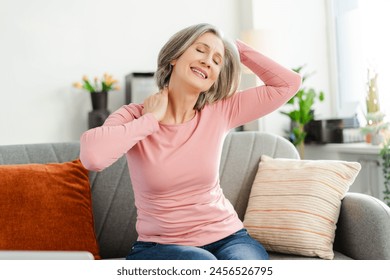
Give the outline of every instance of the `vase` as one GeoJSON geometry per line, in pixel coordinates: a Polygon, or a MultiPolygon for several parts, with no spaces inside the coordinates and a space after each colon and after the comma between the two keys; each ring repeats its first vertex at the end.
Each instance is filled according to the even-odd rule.
{"type": "Polygon", "coordinates": [[[88,127],[90,128],[94,128],[103,125],[110,113],[108,110],[94,110],[88,113],[88,127]]]}
{"type": "Polygon", "coordinates": [[[372,145],[376,145],[376,146],[380,145],[383,141],[384,140],[382,134],[378,133],[373,133],[371,136],[371,143],[372,145]]]}
{"type": "Polygon", "coordinates": [[[108,98],[108,92],[106,91],[103,91],[99,92],[90,92],[91,96],[92,106],[93,111],[98,110],[107,110],[108,98]]]}

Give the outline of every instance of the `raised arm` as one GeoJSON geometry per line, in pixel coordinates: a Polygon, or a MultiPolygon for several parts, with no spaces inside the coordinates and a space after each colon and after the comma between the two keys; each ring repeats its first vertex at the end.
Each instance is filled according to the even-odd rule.
{"type": "Polygon", "coordinates": [[[124,106],[109,116],[102,126],[87,131],[81,136],[80,145],[80,159],[84,166],[90,170],[99,171],[109,166],[130,150],[137,142],[142,140],[153,133],[159,130],[159,126],[158,122],[164,117],[168,102],[168,88],[164,88],[163,90],[145,99],[143,105],[132,104],[124,106]]]}
{"type": "Polygon", "coordinates": [[[138,142],[159,129],[158,121],[151,112],[142,115],[142,105],[129,104],[122,107],[109,116],[103,125],[89,130],[83,133],[80,140],[80,160],[87,169],[95,171],[100,171],[109,166],[122,156],[138,142]]]}
{"type": "Polygon", "coordinates": [[[228,104],[229,126],[231,128],[238,126],[259,118],[275,110],[287,102],[298,90],[301,84],[301,79],[300,75],[289,69],[284,67],[250,47],[241,41],[237,41],[237,47],[239,51],[241,62],[256,74],[264,84],[259,86],[244,90],[223,101],[228,104]]]}

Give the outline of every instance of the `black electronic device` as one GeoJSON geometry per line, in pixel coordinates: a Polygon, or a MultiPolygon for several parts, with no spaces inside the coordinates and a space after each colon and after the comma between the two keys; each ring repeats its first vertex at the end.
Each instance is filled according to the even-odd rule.
{"type": "Polygon", "coordinates": [[[305,126],[305,130],[307,135],[305,139],[305,143],[318,143],[322,144],[329,143],[342,143],[363,142],[364,138],[360,131],[360,125],[357,117],[353,117],[349,118],[342,118],[319,120],[312,120],[305,126]]]}

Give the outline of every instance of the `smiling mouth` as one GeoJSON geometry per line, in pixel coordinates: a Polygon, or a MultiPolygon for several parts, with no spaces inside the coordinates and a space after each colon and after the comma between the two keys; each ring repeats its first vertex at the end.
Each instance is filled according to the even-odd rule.
{"type": "Polygon", "coordinates": [[[203,79],[207,79],[207,74],[201,70],[197,68],[191,67],[191,70],[199,76],[203,78],[203,79]]]}

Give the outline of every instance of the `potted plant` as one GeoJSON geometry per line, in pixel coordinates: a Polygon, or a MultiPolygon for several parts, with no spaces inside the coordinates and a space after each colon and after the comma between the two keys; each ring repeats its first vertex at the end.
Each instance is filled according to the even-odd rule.
{"type": "Polygon", "coordinates": [[[77,82],[73,83],[73,86],[80,89],[84,89],[91,93],[92,109],[95,110],[107,110],[107,93],[111,90],[118,90],[119,86],[117,85],[118,81],[114,79],[112,75],[105,73],[101,79],[95,77],[92,83],[85,74],[82,78],[82,82],[77,82]]]}
{"type": "Polygon", "coordinates": [[[379,111],[375,112],[366,114],[367,125],[361,128],[361,131],[363,135],[369,136],[370,141],[372,145],[379,145],[383,142],[384,138],[383,134],[389,127],[389,123],[384,121],[385,114],[379,111]]]}
{"type": "Polygon", "coordinates": [[[366,142],[375,145],[379,145],[384,141],[383,133],[389,128],[389,123],[384,121],[385,115],[384,113],[380,111],[380,104],[378,94],[377,80],[378,74],[374,71],[372,69],[368,69],[366,104],[367,111],[365,117],[367,122],[366,126],[362,127],[361,130],[362,134],[366,136],[366,142]]]}
{"type": "MultiPolygon", "coordinates": [[[[302,86],[298,92],[287,102],[287,105],[291,105],[293,108],[290,112],[281,111],[281,113],[289,117],[291,121],[291,129],[289,137],[291,142],[297,147],[299,152],[302,159],[304,158],[304,141],[307,134],[305,130],[305,125],[314,119],[314,115],[312,107],[315,102],[315,100],[319,100],[321,103],[324,99],[324,94],[322,91],[318,92],[312,88],[307,88],[303,86],[305,80],[313,74],[311,73],[307,74],[302,74],[302,86]]],[[[301,66],[292,70],[300,74],[305,66],[301,66]]]]}

